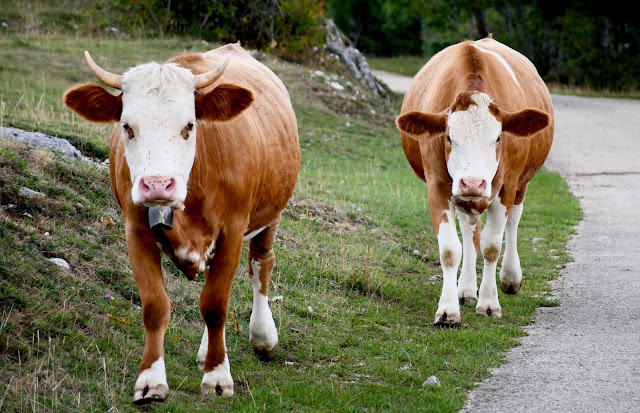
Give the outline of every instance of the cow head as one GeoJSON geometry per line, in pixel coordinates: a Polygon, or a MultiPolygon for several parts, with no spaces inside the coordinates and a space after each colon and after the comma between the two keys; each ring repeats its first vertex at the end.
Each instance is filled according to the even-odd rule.
{"type": "Polygon", "coordinates": [[[488,95],[481,92],[462,92],[457,98],[454,104],[444,112],[433,114],[414,111],[403,114],[396,120],[399,129],[417,139],[442,139],[448,172],[452,180],[452,196],[469,201],[477,201],[491,196],[491,184],[497,171],[502,153],[501,148],[501,135],[505,132],[524,137],[531,136],[548,125],[549,117],[546,113],[533,109],[527,109],[512,113],[500,110],[488,95]]]}
{"type": "Polygon", "coordinates": [[[162,64],[152,63],[140,65],[130,69],[122,75],[113,74],[99,67],[85,51],[86,60],[94,73],[104,83],[121,91],[115,96],[96,83],[88,83],[69,90],[63,98],[68,107],[87,120],[97,122],[119,122],[115,128],[123,142],[132,184],[132,199],[134,204],[149,206],[165,205],[182,206],[187,194],[187,184],[196,153],[196,135],[198,120],[224,121],[236,116],[253,103],[253,96],[249,90],[230,84],[222,84],[205,93],[201,91],[217,80],[226,68],[229,58],[218,68],[196,76],[190,70],[173,63],[162,64]]]}

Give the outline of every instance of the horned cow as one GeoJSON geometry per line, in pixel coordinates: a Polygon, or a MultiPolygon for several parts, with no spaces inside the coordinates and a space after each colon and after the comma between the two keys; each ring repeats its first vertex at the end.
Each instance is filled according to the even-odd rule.
{"type": "Polygon", "coordinates": [[[523,210],[523,203],[529,182],[544,163],[552,144],[554,125],[552,103],[547,89],[534,66],[527,58],[490,37],[477,41],[467,41],[448,47],[432,57],[414,78],[404,98],[400,115],[396,121],[405,154],[415,174],[426,183],[432,222],[438,241],[443,278],[443,285],[434,324],[445,326],[455,326],[461,323],[460,303],[476,303],[476,313],[499,318],[503,313],[497,296],[496,271],[505,233],[505,248],[500,275],[501,290],[509,294],[518,293],[522,282],[522,273],[517,248],[517,230],[523,210]],[[479,293],[475,265],[478,248],[483,253],[484,264],[479,293]],[[455,219],[457,213],[463,242],[459,241],[455,219]],[[484,229],[480,217],[486,209],[487,215],[484,229]],[[460,279],[456,279],[461,260],[460,279]]]}
{"type": "Polygon", "coordinates": [[[150,63],[137,66],[120,75],[102,69],[85,53],[89,65],[96,76],[107,85],[120,90],[115,95],[93,82],[70,89],[63,98],[67,106],[88,121],[114,123],[109,154],[112,189],[124,215],[128,256],[140,296],[145,334],[145,347],[134,389],[134,404],[165,400],[168,392],[164,359],[163,342],[170,315],[170,300],[165,290],[161,268],[161,254],[165,252],[190,280],[204,271],[205,282],[200,297],[200,311],[206,325],[196,359],[204,374],[201,386],[202,393],[216,392],[224,396],[233,396],[233,384],[225,342],[225,329],[231,285],[241,257],[243,240],[249,240],[249,274],[253,287],[253,308],[250,320],[250,340],[255,353],[261,359],[272,359],[277,351],[278,335],[268,303],[268,287],[275,261],[273,247],[281,214],[293,191],[300,166],[300,155],[296,120],[286,88],[273,72],[250,56],[240,45],[232,44],[201,54],[185,54],[173,58],[164,64],[150,63]]]}

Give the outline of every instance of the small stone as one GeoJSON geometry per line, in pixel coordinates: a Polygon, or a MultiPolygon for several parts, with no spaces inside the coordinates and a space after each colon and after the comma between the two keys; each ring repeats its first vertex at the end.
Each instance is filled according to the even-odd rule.
{"type": "Polygon", "coordinates": [[[46,236],[50,236],[50,233],[48,232],[46,232],[42,235],[46,236]]]}
{"type": "Polygon", "coordinates": [[[19,190],[18,194],[23,197],[29,198],[40,197],[46,197],[46,194],[31,189],[26,187],[21,187],[19,190]]]}
{"type": "Polygon", "coordinates": [[[441,385],[440,380],[435,376],[430,376],[422,383],[422,387],[432,386],[436,386],[437,387],[441,385]]]}
{"type": "Polygon", "coordinates": [[[308,306],[307,311],[309,313],[313,313],[313,308],[310,306],[308,306]]]}
{"type": "Polygon", "coordinates": [[[33,215],[29,213],[25,212],[21,215],[28,217],[29,218],[33,218],[33,215]]]}
{"type": "Polygon", "coordinates": [[[333,89],[340,91],[344,90],[344,86],[343,86],[339,83],[335,81],[330,81],[329,84],[333,89]]]}
{"type": "Polygon", "coordinates": [[[70,269],[70,267],[69,265],[64,259],[60,258],[49,258],[48,260],[58,266],[63,268],[70,269]]]}
{"type": "Polygon", "coordinates": [[[81,209],[85,207],[81,202],[77,202],[76,206],[79,208],[81,208],[81,209]]]}
{"type": "Polygon", "coordinates": [[[420,251],[416,250],[413,250],[413,254],[417,256],[420,256],[421,255],[420,251]]]}

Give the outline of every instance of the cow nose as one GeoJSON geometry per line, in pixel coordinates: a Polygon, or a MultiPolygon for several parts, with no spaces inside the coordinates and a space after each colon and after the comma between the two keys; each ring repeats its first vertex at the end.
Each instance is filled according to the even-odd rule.
{"type": "Polygon", "coordinates": [[[482,196],[483,193],[486,187],[486,181],[483,179],[467,177],[460,180],[460,187],[462,195],[467,196],[482,196]]]}
{"type": "Polygon", "coordinates": [[[173,178],[164,176],[152,176],[148,177],[143,177],[140,182],[141,191],[146,201],[170,201],[175,191],[175,181],[173,178]]]}

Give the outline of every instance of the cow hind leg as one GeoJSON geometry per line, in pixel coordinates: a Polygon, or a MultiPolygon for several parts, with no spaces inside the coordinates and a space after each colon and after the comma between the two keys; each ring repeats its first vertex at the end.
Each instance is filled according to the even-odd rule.
{"type": "Polygon", "coordinates": [[[505,232],[505,249],[501,268],[499,276],[500,280],[500,284],[502,291],[508,294],[516,294],[520,289],[522,282],[522,272],[517,247],[517,231],[519,223],[523,210],[523,203],[512,207],[507,220],[505,232]]]}
{"type": "Polygon", "coordinates": [[[208,349],[208,329],[205,324],[204,332],[201,339],[201,343],[197,353],[196,360],[199,369],[204,370],[205,361],[208,349]]]}
{"type": "Polygon", "coordinates": [[[275,262],[273,247],[279,222],[279,218],[250,241],[248,257],[249,263],[249,274],[253,288],[253,306],[250,321],[250,341],[255,354],[262,361],[272,360],[275,356],[278,346],[278,332],[268,302],[268,288],[275,262]]]}
{"type": "Polygon", "coordinates": [[[458,297],[460,304],[466,304],[475,305],[477,302],[477,280],[476,265],[477,249],[479,246],[479,232],[481,228],[481,221],[479,215],[469,215],[461,211],[458,211],[459,222],[463,240],[462,266],[458,284],[458,297]]]}

